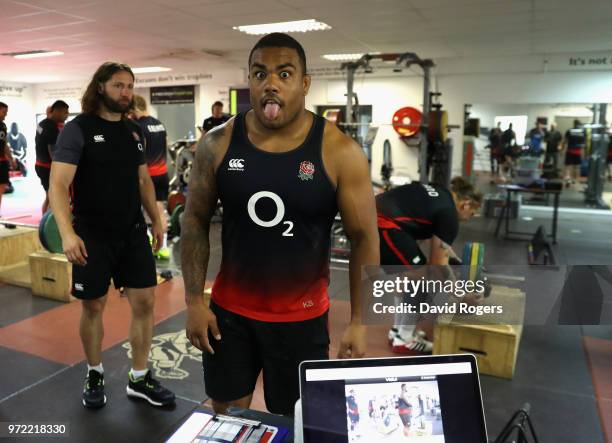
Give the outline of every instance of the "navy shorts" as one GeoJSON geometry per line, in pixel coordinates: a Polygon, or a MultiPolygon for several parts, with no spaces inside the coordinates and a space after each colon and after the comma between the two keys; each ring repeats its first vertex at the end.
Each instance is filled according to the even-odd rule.
{"type": "Polygon", "coordinates": [[[0,161],[0,185],[6,184],[10,184],[9,177],[9,162],[7,161],[0,161]]]}
{"type": "Polygon", "coordinates": [[[130,234],[119,240],[97,238],[90,235],[84,235],[77,227],[76,232],[84,242],[88,256],[86,266],[73,264],[72,293],[77,299],[91,300],[103,297],[108,291],[111,278],[116,288],[147,288],[156,286],[157,282],[156,266],[145,223],[139,223],[130,234]]]}
{"type": "Polygon", "coordinates": [[[216,316],[222,339],[218,342],[209,332],[209,342],[216,354],[203,352],[203,363],[206,394],[214,400],[222,402],[236,400],[251,394],[254,390],[259,373],[263,370],[264,394],[267,408],[271,413],[288,415],[293,413],[295,404],[299,396],[299,364],[305,360],[328,360],[329,347],[328,314],[309,320],[297,322],[267,322],[251,319],[226,310],[211,302],[211,309],[216,316]]]}
{"type": "Polygon", "coordinates": [[[427,257],[421,250],[416,240],[410,235],[403,230],[395,229],[379,229],[380,243],[380,262],[381,266],[405,266],[409,268],[415,268],[427,264],[427,257]]]}
{"type": "Polygon", "coordinates": [[[160,202],[164,202],[168,200],[169,190],[169,179],[167,174],[162,174],[164,175],[151,176],[152,181],[155,189],[156,201],[160,202]]]}

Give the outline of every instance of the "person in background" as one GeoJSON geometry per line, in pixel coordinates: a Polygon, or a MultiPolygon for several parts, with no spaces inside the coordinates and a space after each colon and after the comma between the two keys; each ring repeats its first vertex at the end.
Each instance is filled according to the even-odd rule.
{"type": "Polygon", "coordinates": [[[580,168],[586,145],[586,135],[585,130],[580,121],[576,119],[574,122],[574,127],[566,131],[562,144],[562,150],[566,150],[565,161],[565,177],[566,187],[570,187],[570,185],[574,185],[580,178],[580,168]]]}
{"type": "Polygon", "coordinates": [[[499,176],[500,164],[503,160],[503,149],[501,141],[502,132],[501,127],[501,122],[498,122],[497,126],[493,128],[490,132],[489,137],[490,155],[491,177],[491,184],[495,183],[495,178],[499,176]]]}
{"type": "Polygon", "coordinates": [[[540,157],[542,153],[542,147],[544,140],[545,142],[546,134],[545,126],[538,121],[537,120],[535,127],[528,132],[526,136],[526,140],[530,148],[531,155],[536,157],[540,157]]]}
{"type": "Polygon", "coordinates": [[[55,145],[61,129],[63,129],[64,123],[69,114],[69,107],[67,103],[61,100],[57,100],[51,105],[49,115],[46,119],[42,120],[37,127],[35,142],[36,157],[35,170],[45,191],[45,199],[43,203],[42,210],[43,214],[47,211],[49,204],[48,194],[50,181],[50,172],[52,160],[52,151],[55,145]]]}
{"type": "Polygon", "coordinates": [[[0,204],[1,202],[2,196],[5,192],[10,184],[9,177],[9,163],[15,167],[15,163],[10,146],[7,142],[7,128],[4,121],[8,112],[8,106],[6,103],[0,102],[0,204]]]}
{"type": "Polygon", "coordinates": [[[513,166],[513,150],[516,140],[516,135],[513,129],[513,125],[514,124],[510,123],[507,129],[502,133],[501,140],[503,152],[504,163],[503,167],[504,171],[504,174],[512,174],[513,166]]]}
{"type": "Polygon", "coordinates": [[[17,163],[17,167],[24,177],[27,173],[25,165],[26,164],[25,159],[27,151],[27,141],[23,133],[19,132],[18,123],[14,122],[11,124],[11,128],[7,140],[11,148],[13,156],[17,163]]]}
{"type": "Polygon", "coordinates": [[[229,118],[229,116],[223,113],[223,102],[217,101],[213,103],[211,108],[212,116],[208,118],[203,121],[202,130],[202,135],[204,135],[212,129],[226,122],[229,118]]]}
{"type": "Polygon", "coordinates": [[[552,165],[552,170],[554,171],[554,175],[558,177],[559,171],[559,152],[561,148],[561,144],[563,137],[559,130],[557,129],[557,125],[553,122],[550,127],[550,129],[546,137],[546,152],[544,164],[547,165],[552,165]]]}
{"type": "MultiPolygon", "coordinates": [[[[148,171],[154,185],[156,198],[156,202],[164,232],[167,232],[167,214],[164,205],[168,199],[169,191],[169,183],[167,163],[167,134],[166,129],[161,121],[153,117],[149,114],[147,104],[144,98],[139,95],[134,95],[133,104],[131,112],[133,119],[140,127],[143,133],[145,141],[145,158],[147,163],[148,171]]],[[[170,254],[166,244],[166,236],[164,236],[164,242],[161,249],[156,254],[156,258],[167,260],[170,254]]]]}

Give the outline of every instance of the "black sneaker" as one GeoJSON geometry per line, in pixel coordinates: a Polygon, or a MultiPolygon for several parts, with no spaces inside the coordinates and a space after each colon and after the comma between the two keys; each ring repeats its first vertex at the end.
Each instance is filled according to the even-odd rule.
{"type": "Polygon", "coordinates": [[[174,404],[175,400],[175,396],[174,393],[165,388],[156,380],[152,378],[150,370],[147,372],[145,376],[134,380],[131,370],[128,375],[129,381],[126,392],[129,397],[145,399],[151,404],[155,406],[166,406],[174,404]]]}
{"type": "Polygon", "coordinates": [[[94,369],[90,370],[86,379],[82,397],[82,402],[85,407],[97,409],[103,407],[106,403],[106,398],[104,390],[104,375],[94,369]]]}

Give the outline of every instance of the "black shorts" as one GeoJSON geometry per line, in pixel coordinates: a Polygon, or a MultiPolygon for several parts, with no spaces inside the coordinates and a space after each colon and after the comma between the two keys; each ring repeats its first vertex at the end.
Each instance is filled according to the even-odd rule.
{"type": "Polygon", "coordinates": [[[209,341],[216,354],[203,352],[203,363],[206,394],[214,400],[224,402],[236,400],[251,394],[254,390],[259,373],[263,370],[264,394],[267,408],[270,412],[278,414],[292,414],[299,395],[299,382],[298,365],[305,360],[317,360],[328,359],[329,345],[328,314],[309,320],[298,322],[265,322],[251,319],[228,311],[211,302],[211,308],[216,316],[222,340],[217,342],[209,332],[209,341]]]}
{"type": "Polygon", "coordinates": [[[565,165],[574,165],[578,166],[581,165],[582,161],[581,155],[579,155],[567,153],[565,159],[565,165]]]}
{"type": "Polygon", "coordinates": [[[397,229],[379,229],[380,243],[380,262],[381,266],[405,266],[409,268],[415,268],[427,264],[427,258],[420,248],[416,240],[410,235],[404,231],[397,229]]]}
{"type": "Polygon", "coordinates": [[[36,164],[35,169],[36,173],[40,180],[43,187],[46,192],[48,192],[49,188],[50,172],[50,168],[45,167],[37,165],[36,164]]]}
{"type": "Polygon", "coordinates": [[[410,426],[411,424],[411,418],[412,418],[411,414],[399,414],[401,420],[403,425],[406,426],[410,426]]]}
{"type": "Polygon", "coordinates": [[[156,201],[164,202],[167,201],[169,193],[169,179],[167,174],[162,174],[164,175],[151,176],[155,189],[156,201]]]}
{"type": "Polygon", "coordinates": [[[155,263],[145,224],[141,223],[128,235],[121,240],[105,240],[80,233],[79,228],[75,229],[84,242],[87,253],[87,264],[83,266],[73,264],[72,273],[72,293],[77,299],[92,300],[104,296],[107,292],[112,278],[115,288],[147,288],[156,286],[157,280],[155,263]]]}
{"type": "Polygon", "coordinates": [[[7,161],[0,161],[0,185],[6,184],[10,184],[9,177],[9,162],[7,161]]]}

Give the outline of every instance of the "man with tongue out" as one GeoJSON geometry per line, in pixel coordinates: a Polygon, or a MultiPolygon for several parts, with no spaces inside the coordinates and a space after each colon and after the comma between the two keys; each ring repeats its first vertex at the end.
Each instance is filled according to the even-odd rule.
{"type": "Polygon", "coordinates": [[[198,145],[182,227],[181,248],[187,307],[186,334],[193,345],[202,350],[206,391],[216,412],[223,412],[230,406],[249,407],[259,373],[263,372],[266,407],[272,413],[291,414],[299,396],[298,367],[302,360],[327,359],[329,348],[328,309],[330,229],[338,210],[351,241],[350,284],[351,316],[341,341],[338,358],[359,357],[365,355],[365,330],[361,319],[360,266],[379,264],[379,252],[375,205],[367,161],[360,147],[326,120],[304,109],[310,83],[303,46],[286,34],[275,33],[264,36],[253,48],[249,57],[249,79],[251,110],[240,114],[206,134],[198,145]],[[218,198],[223,203],[222,262],[213,286],[210,307],[205,304],[203,293],[210,251],[209,226],[218,198]]]}

